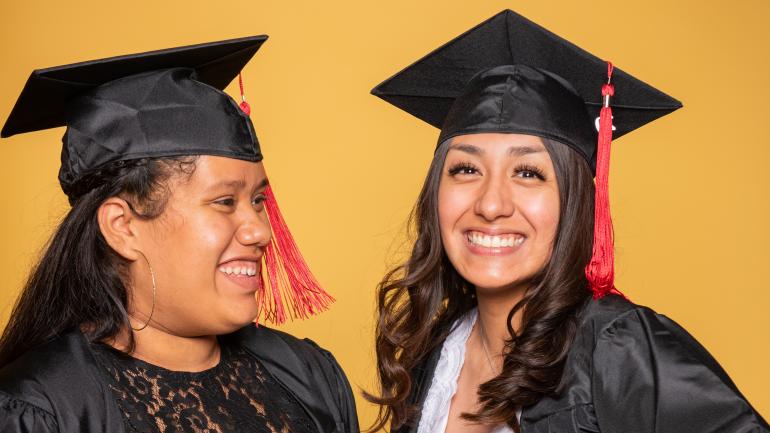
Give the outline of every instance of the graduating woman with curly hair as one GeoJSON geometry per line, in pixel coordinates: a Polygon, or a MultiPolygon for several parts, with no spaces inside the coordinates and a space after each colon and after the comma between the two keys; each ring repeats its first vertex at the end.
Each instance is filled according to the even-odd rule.
{"type": "Polygon", "coordinates": [[[416,239],[408,261],[384,277],[379,288],[379,316],[376,345],[381,390],[367,398],[382,405],[378,428],[390,423],[392,433],[508,432],[703,433],[766,432],[770,430],[707,351],[673,320],[627,300],[613,285],[613,242],[607,195],[610,141],[682,106],[679,102],[513,12],[505,10],[433,52],[376,87],[372,93],[441,129],[437,148],[414,212],[416,239]]]}

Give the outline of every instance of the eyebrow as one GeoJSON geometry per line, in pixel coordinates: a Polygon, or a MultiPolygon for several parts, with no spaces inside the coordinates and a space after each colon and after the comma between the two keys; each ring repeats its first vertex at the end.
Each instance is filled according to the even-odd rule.
{"type": "MultiPolygon", "coordinates": [[[[246,185],[246,181],[242,179],[238,179],[236,180],[226,180],[220,181],[210,186],[209,189],[228,188],[239,189],[243,189],[246,185]]],[[[257,190],[265,187],[269,185],[269,180],[265,177],[257,186],[257,190]]]]}
{"type": "Polygon", "coordinates": [[[483,149],[473,145],[460,143],[450,145],[450,150],[457,150],[474,155],[479,155],[484,153],[483,149]]]}
{"type": "MultiPolygon", "coordinates": [[[[509,156],[522,156],[535,153],[543,152],[545,149],[540,147],[522,146],[510,146],[507,152],[509,156]]],[[[450,150],[457,150],[474,155],[480,155],[484,154],[484,150],[481,148],[474,145],[462,143],[458,143],[450,146],[450,150]]]]}
{"type": "Polygon", "coordinates": [[[535,153],[543,152],[545,149],[541,147],[521,146],[513,146],[508,149],[508,154],[512,156],[522,156],[535,153]]]}

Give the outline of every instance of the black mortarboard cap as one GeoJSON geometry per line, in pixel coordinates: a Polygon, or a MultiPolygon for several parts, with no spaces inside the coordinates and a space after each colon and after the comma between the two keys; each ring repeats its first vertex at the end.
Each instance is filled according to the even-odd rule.
{"type": "MultiPolygon", "coordinates": [[[[505,132],[529,134],[557,140],[575,149],[594,167],[596,155],[597,137],[596,119],[602,106],[601,88],[607,79],[607,63],[593,55],[510,10],[505,10],[445,44],[374,88],[373,94],[441,129],[438,143],[457,135],[482,132],[505,132]]],[[[612,102],[616,138],[681,107],[680,102],[616,68],[611,78],[616,92],[612,102]]]]}
{"type": "Polygon", "coordinates": [[[109,163],[140,158],[209,154],[259,162],[262,157],[252,123],[235,101],[222,91],[238,74],[268,37],[263,35],[103,59],[33,71],[2,130],[1,137],[61,126],[68,126],[63,139],[62,162],[59,177],[62,188],[73,199],[72,194],[86,192],[73,187],[87,174],[109,163]]]}

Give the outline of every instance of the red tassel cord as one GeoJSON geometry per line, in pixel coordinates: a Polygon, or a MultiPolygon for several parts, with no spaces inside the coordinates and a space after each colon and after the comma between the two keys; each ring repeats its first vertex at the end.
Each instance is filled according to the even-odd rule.
{"type": "Polygon", "coordinates": [[[250,106],[246,101],[246,99],[244,91],[243,82],[240,72],[238,76],[240,92],[242,102],[240,103],[240,107],[244,113],[248,116],[250,116],[251,111],[250,106]]]}
{"type": "Polygon", "coordinates": [[[602,88],[603,106],[600,112],[599,123],[595,186],[595,213],[594,236],[592,257],[585,271],[594,299],[598,299],[610,293],[621,294],[614,286],[614,235],[610,211],[608,182],[612,136],[612,110],[610,106],[610,100],[614,93],[614,87],[611,83],[613,68],[612,64],[608,61],[608,81],[602,88]]]}
{"type": "Polygon", "coordinates": [[[268,186],[265,192],[266,197],[265,206],[271,226],[273,234],[271,241],[265,251],[265,264],[269,288],[264,285],[259,292],[258,301],[265,319],[277,325],[286,322],[287,314],[292,318],[306,318],[327,309],[330,304],[334,302],[334,298],[324,291],[311,272],[300,252],[281,214],[271,187],[268,186]]]}
{"type": "MultiPolygon", "coordinates": [[[[282,324],[287,320],[287,303],[288,305],[288,316],[292,318],[305,318],[327,309],[335,299],[324,291],[307,266],[282,216],[270,186],[266,190],[265,208],[269,219],[273,235],[264,253],[264,263],[268,282],[264,282],[264,274],[260,272],[259,289],[257,293],[257,301],[260,308],[260,313],[266,321],[276,324],[282,324]]],[[[242,77],[239,73],[239,86],[242,101],[239,106],[248,117],[251,111],[245,97],[242,77]]]]}

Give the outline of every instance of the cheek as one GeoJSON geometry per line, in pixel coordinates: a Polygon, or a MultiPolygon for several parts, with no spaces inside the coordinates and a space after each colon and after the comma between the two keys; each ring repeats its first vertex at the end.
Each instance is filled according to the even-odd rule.
{"type": "Polygon", "coordinates": [[[558,193],[554,190],[547,190],[529,194],[519,201],[518,206],[520,211],[530,223],[537,233],[539,240],[545,242],[552,242],[558,226],[559,218],[559,202],[558,193]]]}
{"type": "Polygon", "coordinates": [[[470,188],[454,185],[446,185],[442,184],[439,188],[438,197],[438,214],[440,229],[442,237],[445,241],[463,215],[472,210],[473,206],[473,197],[470,188]]]}
{"type": "Polygon", "coordinates": [[[211,291],[211,287],[217,271],[217,265],[221,262],[223,254],[232,240],[234,230],[227,219],[208,215],[204,212],[188,212],[184,217],[180,217],[173,224],[165,224],[165,230],[156,237],[157,250],[156,255],[163,263],[163,278],[177,287],[188,297],[192,299],[211,291]]]}
{"type": "Polygon", "coordinates": [[[254,301],[235,299],[231,296],[223,296],[221,290],[221,276],[218,267],[233,239],[235,230],[228,218],[201,212],[187,212],[184,217],[179,219],[173,226],[169,225],[157,238],[158,249],[154,254],[162,261],[158,269],[158,299],[160,311],[159,319],[172,329],[183,329],[191,319],[208,315],[214,323],[217,317],[247,317],[247,321],[254,317],[254,301]]]}
{"type": "Polygon", "coordinates": [[[218,264],[221,258],[220,256],[231,242],[234,236],[234,231],[225,219],[217,223],[206,221],[199,222],[198,224],[191,224],[186,228],[188,243],[190,248],[194,248],[199,251],[201,256],[206,256],[206,260],[216,260],[218,264]]]}
{"type": "Polygon", "coordinates": [[[226,218],[216,218],[204,213],[187,215],[182,223],[170,234],[169,250],[177,258],[183,258],[187,260],[196,260],[200,259],[208,261],[218,260],[234,236],[234,230],[226,218]]]}

